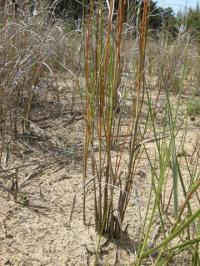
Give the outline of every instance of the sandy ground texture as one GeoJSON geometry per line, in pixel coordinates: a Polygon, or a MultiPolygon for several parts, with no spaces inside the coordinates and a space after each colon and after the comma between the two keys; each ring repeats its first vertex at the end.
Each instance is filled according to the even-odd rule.
{"type": "MultiPolygon", "coordinates": [[[[133,264],[141,227],[141,222],[144,217],[150,191],[151,175],[149,163],[144,154],[139,164],[135,176],[133,189],[123,228],[127,227],[127,231],[122,239],[107,241],[106,237],[99,238],[94,229],[93,204],[92,187],[88,186],[87,193],[87,219],[88,225],[84,226],[82,220],[82,165],[83,143],[83,113],[79,105],[73,108],[68,97],[63,96],[57,104],[57,99],[53,98],[45,102],[42,98],[36,103],[34,119],[27,134],[13,143],[11,140],[8,144],[1,169],[0,190],[0,265],[27,266],[33,266],[94,265],[97,249],[99,253],[98,265],[129,265],[133,264]],[[73,211],[73,216],[70,223],[70,217],[75,195],[77,195],[73,211]],[[16,184],[18,188],[18,194],[16,194],[16,184]]],[[[188,155],[189,161],[192,166],[192,156],[199,132],[198,117],[189,122],[188,131],[185,143],[185,151],[188,155]]],[[[186,254],[169,265],[191,265],[186,254]]],[[[145,259],[144,265],[153,265],[153,257],[145,259]]],[[[150,143],[147,148],[153,156],[155,145],[150,143]]],[[[189,178],[183,164],[183,171],[186,182],[189,178]]],[[[170,193],[173,180],[169,180],[168,188],[170,193]]],[[[155,234],[158,230],[159,223],[155,221],[155,234]]],[[[158,117],[158,127],[162,117],[162,111],[158,117]]],[[[169,207],[168,212],[172,212],[173,208],[169,207]]],[[[198,207],[194,200],[194,208],[198,207]]],[[[182,134],[180,130],[180,144],[182,134]]],[[[60,91],[64,95],[60,85],[60,91]]]]}

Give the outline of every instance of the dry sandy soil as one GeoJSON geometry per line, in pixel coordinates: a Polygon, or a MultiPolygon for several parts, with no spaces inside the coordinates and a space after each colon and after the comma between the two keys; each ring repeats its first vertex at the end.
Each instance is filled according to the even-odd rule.
{"type": "MultiPolygon", "coordinates": [[[[16,142],[9,142],[2,164],[0,182],[0,265],[31,266],[49,265],[53,266],[72,265],[93,265],[99,241],[101,245],[98,265],[129,265],[134,263],[134,253],[138,243],[141,222],[144,217],[150,189],[151,175],[148,160],[143,155],[135,175],[134,186],[124,226],[128,225],[127,234],[119,241],[107,241],[106,237],[101,238],[95,233],[94,226],[92,188],[88,187],[87,200],[87,215],[88,225],[84,226],[82,220],[82,164],[84,121],[81,106],[78,102],[71,111],[71,99],[66,92],[67,88],[60,89],[60,103],[54,98],[54,93],[44,99],[40,97],[35,104],[32,117],[32,123],[29,131],[23,138],[19,138],[16,142]],[[71,223],[70,218],[74,197],[77,192],[77,196],[71,223]],[[15,194],[16,182],[18,183],[18,195],[15,194]]],[[[195,117],[195,121],[189,121],[188,131],[185,146],[185,150],[192,166],[192,155],[196,139],[199,134],[199,118],[195,117]]],[[[170,265],[190,265],[186,255],[176,260],[172,261],[170,265]]],[[[144,265],[152,265],[153,258],[149,258],[144,261],[144,265]]],[[[148,144],[147,149],[154,151],[154,144],[148,144]]],[[[188,177],[183,165],[183,171],[186,182],[188,177]]],[[[155,220],[155,232],[159,225],[155,220]]],[[[170,181],[168,187],[170,191],[172,185],[170,181]]],[[[170,206],[168,213],[173,212],[170,206]]],[[[182,98],[183,103],[188,99],[182,98]]]]}

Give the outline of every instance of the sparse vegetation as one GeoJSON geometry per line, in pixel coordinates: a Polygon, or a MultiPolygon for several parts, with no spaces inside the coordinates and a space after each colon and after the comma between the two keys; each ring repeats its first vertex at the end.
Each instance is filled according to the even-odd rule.
{"type": "Polygon", "coordinates": [[[200,114],[199,75],[199,45],[198,34],[193,34],[192,14],[198,12],[199,7],[188,13],[175,15],[172,10],[158,7],[154,1],[101,1],[62,1],[53,3],[38,1],[37,12],[33,13],[33,4],[9,3],[5,2],[0,13],[0,198],[1,205],[0,220],[0,265],[7,265],[166,265],[187,265],[196,266],[200,264],[200,140],[198,119],[200,114]],[[187,24],[186,14],[190,23],[183,30],[175,24],[182,20],[187,24]],[[80,17],[82,23],[77,26],[77,21],[80,17]]]}

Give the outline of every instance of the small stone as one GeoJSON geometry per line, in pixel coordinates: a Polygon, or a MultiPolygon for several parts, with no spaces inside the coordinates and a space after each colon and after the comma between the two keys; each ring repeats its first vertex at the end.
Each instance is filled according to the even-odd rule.
{"type": "Polygon", "coordinates": [[[7,238],[11,239],[15,237],[14,236],[10,234],[7,234],[6,237],[7,238]]]}
{"type": "Polygon", "coordinates": [[[136,172],[136,175],[140,176],[141,178],[145,178],[146,177],[146,173],[144,171],[140,170],[136,172]]]}

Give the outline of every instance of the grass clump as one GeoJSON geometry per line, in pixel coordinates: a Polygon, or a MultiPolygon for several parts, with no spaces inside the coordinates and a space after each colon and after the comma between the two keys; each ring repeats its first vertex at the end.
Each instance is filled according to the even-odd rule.
{"type": "Polygon", "coordinates": [[[192,115],[194,116],[196,115],[200,115],[200,100],[198,98],[194,98],[190,100],[187,105],[187,111],[188,115],[192,116],[192,115]]]}
{"type": "MultiPolygon", "coordinates": [[[[119,98],[123,67],[122,60],[123,34],[122,35],[126,1],[119,1],[115,26],[113,26],[114,6],[111,2],[106,8],[103,1],[99,1],[96,14],[93,13],[95,3],[91,2],[87,23],[85,53],[86,65],[85,69],[86,87],[85,143],[83,175],[84,184],[86,184],[89,155],[90,152],[91,156],[91,160],[94,179],[94,199],[95,221],[96,230],[101,234],[107,234],[113,237],[119,238],[122,233],[122,227],[132,188],[135,165],[138,159],[143,134],[140,128],[140,117],[142,108],[144,91],[144,68],[148,7],[148,1],[144,2],[143,14],[140,22],[138,34],[138,41],[139,53],[137,57],[137,61],[135,85],[135,97],[132,97],[132,113],[130,122],[125,134],[122,134],[122,117],[120,111],[120,103],[121,99],[119,98]],[[129,155],[126,169],[122,175],[122,161],[126,160],[125,148],[125,144],[120,145],[121,134],[125,142],[129,143],[129,155]],[[98,144],[98,154],[94,155],[94,145],[98,144]],[[117,156],[113,155],[113,149],[117,149],[117,156]],[[107,17],[103,16],[104,12],[107,12],[107,17]]],[[[84,190],[83,214],[84,222],[86,222],[86,199],[84,190]]]]}

